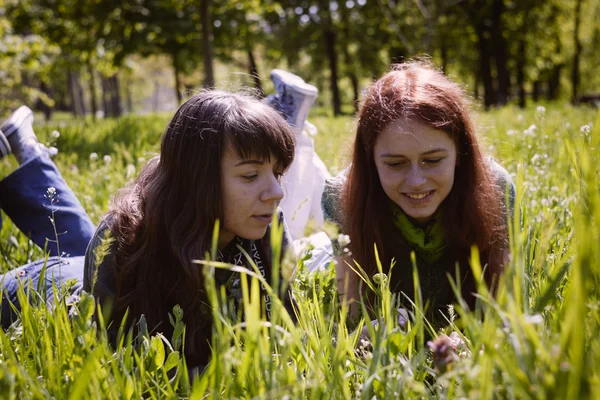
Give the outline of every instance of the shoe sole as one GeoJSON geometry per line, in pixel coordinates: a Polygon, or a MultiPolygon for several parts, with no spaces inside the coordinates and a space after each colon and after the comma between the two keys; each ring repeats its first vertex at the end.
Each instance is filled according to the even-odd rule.
{"type": "Polygon", "coordinates": [[[10,136],[13,132],[19,129],[28,118],[33,118],[33,112],[29,107],[25,106],[21,106],[6,120],[4,122],[0,128],[6,137],[10,136]]]}
{"type": "Polygon", "coordinates": [[[7,139],[3,133],[4,132],[0,132],[0,158],[6,156],[12,152],[11,146],[10,145],[7,139]]]}
{"type": "Polygon", "coordinates": [[[314,86],[307,83],[300,77],[298,76],[283,70],[278,70],[276,69],[271,71],[271,79],[275,84],[277,79],[278,80],[287,86],[297,91],[306,96],[318,96],[318,89],[314,86]]]}

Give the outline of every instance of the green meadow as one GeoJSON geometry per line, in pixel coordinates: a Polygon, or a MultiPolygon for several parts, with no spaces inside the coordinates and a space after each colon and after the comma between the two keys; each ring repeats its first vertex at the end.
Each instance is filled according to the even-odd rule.
{"type": "MultiPolygon", "coordinates": [[[[173,310],[174,337],[166,337],[149,331],[142,321],[136,334],[125,332],[115,349],[109,345],[101,321],[92,318],[96,306],[91,296],[84,294],[77,305],[68,310],[62,291],[55,292],[55,306],[48,308],[40,298],[24,306],[19,320],[6,331],[0,329],[0,397],[8,399],[35,399],[244,398],[335,399],[342,398],[571,399],[600,398],[600,172],[600,113],[592,108],[551,105],[522,109],[508,107],[477,115],[478,132],[486,150],[512,174],[517,190],[516,208],[510,227],[511,261],[495,299],[481,285],[477,309],[468,311],[456,303],[448,327],[436,332],[423,317],[423,301],[417,298],[411,311],[414,315],[406,328],[397,327],[393,297],[382,278],[370,283],[377,294],[377,312],[384,322],[372,333],[372,344],[362,343],[355,332],[365,321],[347,323],[347,310],[336,297],[333,269],[310,276],[303,271],[303,261],[286,259],[278,268],[284,275],[297,268],[292,283],[298,307],[296,324],[276,301],[270,323],[260,316],[258,282],[250,272],[243,283],[244,318],[232,317],[219,304],[222,294],[213,287],[210,268],[229,268],[223,265],[198,265],[207,271],[207,287],[213,306],[214,327],[212,360],[204,373],[191,381],[183,358],[181,310],[173,310]],[[428,338],[446,334],[459,339],[457,349],[444,345],[441,339],[428,346],[428,338]]],[[[137,175],[146,161],[156,152],[169,115],[149,115],[94,122],[65,120],[35,127],[42,142],[59,150],[54,160],[94,222],[99,222],[116,191],[137,175]]],[[[314,139],[316,150],[332,173],[339,172],[348,162],[354,126],[352,117],[317,116],[310,119],[319,130],[314,139]]],[[[3,227],[0,233],[0,273],[45,256],[3,214],[3,227]]],[[[0,162],[0,176],[7,176],[17,163],[10,157],[0,162]]],[[[482,268],[474,251],[471,266],[477,275],[482,268]]],[[[413,268],[405,264],[394,268],[413,268]]]]}

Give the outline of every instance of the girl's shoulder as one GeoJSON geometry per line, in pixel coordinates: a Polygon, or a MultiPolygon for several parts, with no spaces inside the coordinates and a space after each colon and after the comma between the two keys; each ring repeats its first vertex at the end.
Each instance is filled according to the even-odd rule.
{"type": "Polygon", "coordinates": [[[340,227],[343,225],[342,220],[341,195],[344,187],[347,180],[348,168],[346,168],[337,175],[326,180],[324,190],[322,195],[321,204],[324,217],[326,221],[334,223],[340,227]]]}
{"type": "Polygon", "coordinates": [[[493,176],[496,185],[502,197],[503,204],[507,209],[508,215],[512,215],[514,209],[516,194],[516,188],[511,176],[506,169],[490,156],[489,163],[489,169],[493,176]]]}

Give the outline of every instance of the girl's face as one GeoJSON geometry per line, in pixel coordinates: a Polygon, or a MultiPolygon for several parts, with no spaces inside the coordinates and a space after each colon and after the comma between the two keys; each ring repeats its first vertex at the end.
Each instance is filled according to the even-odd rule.
{"type": "Polygon", "coordinates": [[[380,181],[386,195],[408,215],[419,223],[425,223],[429,221],[452,189],[457,158],[457,151],[453,140],[444,132],[433,128],[417,120],[408,119],[402,119],[391,122],[379,135],[374,146],[374,158],[380,181]]]}
{"type": "Polygon", "coordinates": [[[248,159],[241,159],[229,144],[221,160],[221,184],[222,188],[224,220],[221,224],[218,247],[222,249],[233,240],[235,236],[251,240],[261,239],[265,234],[268,226],[271,222],[273,213],[283,196],[283,191],[280,184],[280,172],[276,170],[276,164],[273,156],[270,161],[264,161],[252,158],[248,159]]]}

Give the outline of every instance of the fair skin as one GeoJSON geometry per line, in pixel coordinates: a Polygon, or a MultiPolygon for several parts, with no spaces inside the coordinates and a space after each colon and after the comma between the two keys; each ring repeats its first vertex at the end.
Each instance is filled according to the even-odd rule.
{"type": "Polygon", "coordinates": [[[388,124],[378,137],[374,147],[374,159],[382,187],[387,196],[418,224],[426,224],[439,208],[452,189],[457,158],[457,151],[453,140],[444,132],[433,128],[417,120],[409,119],[399,119],[388,124]]]}
{"type": "Polygon", "coordinates": [[[283,192],[280,182],[281,173],[277,170],[274,156],[269,160],[261,160],[254,157],[247,159],[241,159],[229,145],[228,146],[221,161],[221,181],[222,187],[224,220],[220,229],[218,248],[223,249],[237,236],[251,240],[261,239],[265,234],[268,226],[271,222],[273,214],[279,202],[283,197],[283,192]]]}
{"type": "MultiPolygon", "coordinates": [[[[444,132],[433,128],[417,120],[407,119],[399,119],[388,124],[377,138],[373,152],[375,162],[382,187],[387,196],[418,224],[425,224],[431,219],[451,190],[454,182],[454,174],[457,161],[457,151],[453,140],[444,132]]],[[[351,257],[340,257],[336,263],[336,272],[338,279],[338,293],[346,293],[347,299],[351,300],[357,297],[359,278],[347,264],[353,262],[351,257]]],[[[351,312],[356,311],[355,306],[351,306],[351,312]]]]}

